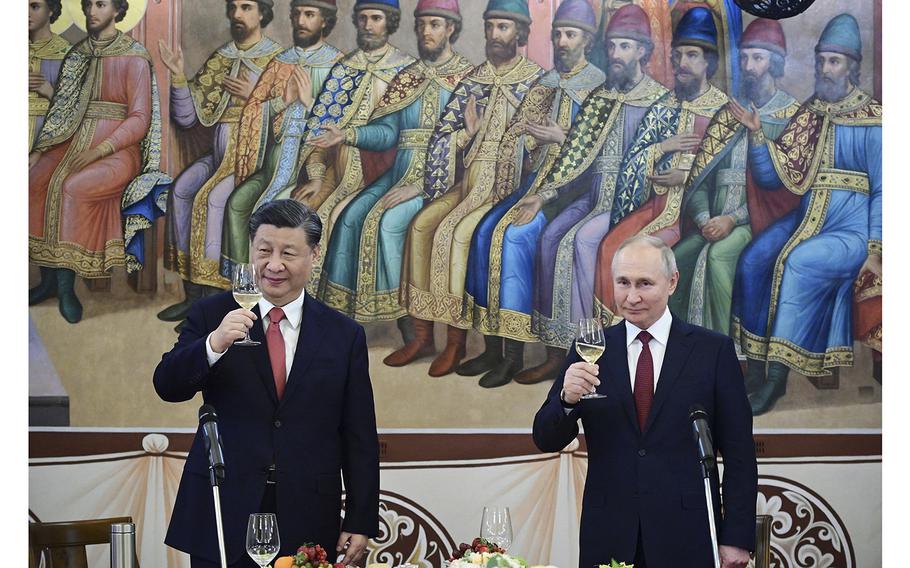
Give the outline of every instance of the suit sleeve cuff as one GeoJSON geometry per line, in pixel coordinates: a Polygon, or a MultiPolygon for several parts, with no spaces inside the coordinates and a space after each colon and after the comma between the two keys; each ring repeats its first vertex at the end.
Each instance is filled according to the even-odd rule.
{"type": "Polygon", "coordinates": [[[214,332],[211,332],[206,338],[205,343],[206,353],[208,364],[210,368],[216,364],[224,354],[228,351],[226,350],[221,353],[216,353],[212,348],[210,342],[211,337],[214,332]]]}

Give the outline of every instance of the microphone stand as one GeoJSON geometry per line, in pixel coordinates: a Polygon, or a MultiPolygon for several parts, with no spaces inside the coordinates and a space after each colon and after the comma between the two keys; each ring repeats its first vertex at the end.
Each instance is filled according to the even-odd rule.
{"type": "Polygon", "coordinates": [[[224,481],[224,471],[223,467],[218,467],[210,466],[210,477],[213,493],[214,507],[216,522],[216,532],[218,540],[220,557],[221,568],[227,568],[225,543],[224,539],[220,498],[219,485],[224,481]]]}
{"type": "Polygon", "coordinates": [[[700,460],[700,462],[704,483],[708,516],[709,526],[712,544],[712,550],[715,568],[721,568],[721,564],[719,554],[719,548],[716,529],[713,504],[713,495],[711,490],[710,477],[711,467],[705,462],[708,460],[700,460]]]}

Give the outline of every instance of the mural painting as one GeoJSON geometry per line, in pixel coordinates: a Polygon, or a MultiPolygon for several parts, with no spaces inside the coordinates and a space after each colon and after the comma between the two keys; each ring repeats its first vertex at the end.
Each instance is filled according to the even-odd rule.
{"type": "Polygon", "coordinates": [[[881,408],[881,47],[880,2],[817,2],[782,20],[759,17],[727,1],[493,0],[483,3],[448,0],[129,0],[29,0],[29,243],[31,320],[70,398],[71,422],[82,426],[193,425],[193,407],[171,409],[155,398],[149,379],[157,358],[172,345],[194,300],[231,287],[231,267],[248,259],[247,219],[258,206],[273,199],[298,199],[317,210],[324,224],[320,264],[308,288],[312,296],[366,326],[381,427],[527,427],[574,338],[576,321],[587,316],[615,324],[610,263],[617,245],[632,234],[652,234],[674,247],[681,279],[670,305],[674,315],[734,337],[743,365],[757,427],[879,427],[881,408]],[[439,411],[440,396],[464,405],[456,414],[439,411]]]}

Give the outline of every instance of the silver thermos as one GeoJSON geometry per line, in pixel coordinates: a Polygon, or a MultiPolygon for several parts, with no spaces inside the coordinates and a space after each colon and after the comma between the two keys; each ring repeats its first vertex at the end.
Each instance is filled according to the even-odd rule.
{"type": "Polygon", "coordinates": [[[111,568],[138,568],[138,563],[136,555],[136,532],[134,523],[116,523],[111,525],[111,568]]]}

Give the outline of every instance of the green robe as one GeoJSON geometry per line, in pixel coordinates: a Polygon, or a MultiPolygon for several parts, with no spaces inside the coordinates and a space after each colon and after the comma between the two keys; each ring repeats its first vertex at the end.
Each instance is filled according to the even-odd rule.
{"type": "MultiPolygon", "coordinates": [[[[690,323],[703,326],[723,334],[730,334],[732,296],[736,267],[739,256],[753,238],[747,201],[747,171],[748,138],[745,130],[725,107],[713,119],[695,159],[695,167],[689,178],[685,201],[683,207],[685,219],[693,224],[689,232],[674,248],[680,277],[677,288],[669,302],[670,309],[690,323]],[[710,218],[724,215],[732,216],[736,225],[727,236],[715,242],[708,241],[701,233],[701,229],[710,218]]],[[[764,134],[769,139],[776,139],[798,107],[796,99],[780,89],[765,105],[758,109],[764,134]]]]}

